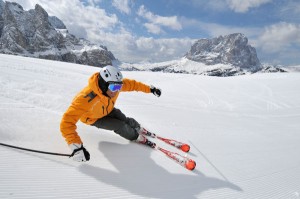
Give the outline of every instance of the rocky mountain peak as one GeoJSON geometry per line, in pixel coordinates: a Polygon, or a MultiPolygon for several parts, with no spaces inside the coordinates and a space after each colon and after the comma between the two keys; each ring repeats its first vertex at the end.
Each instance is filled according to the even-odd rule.
{"type": "Polygon", "coordinates": [[[207,65],[224,64],[230,64],[233,66],[252,71],[256,71],[261,68],[261,64],[257,56],[255,48],[254,48],[248,44],[248,39],[243,34],[239,33],[231,34],[210,39],[201,39],[197,41],[192,45],[190,50],[185,56],[189,59],[197,62],[201,62],[207,65]]]}
{"type": "Polygon", "coordinates": [[[36,16],[36,19],[39,19],[40,22],[48,22],[48,13],[38,4],[36,4],[35,7],[34,12],[36,16]]]}
{"type": "Polygon", "coordinates": [[[37,14],[40,14],[44,16],[48,17],[48,13],[42,8],[43,7],[38,4],[37,5],[36,3],[35,7],[34,11],[35,10],[37,14]]]}
{"type": "Polygon", "coordinates": [[[5,2],[0,0],[0,53],[12,54],[49,59],[96,66],[102,66],[112,64],[112,62],[115,58],[112,53],[102,46],[93,44],[89,41],[84,39],[80,39],[69,33],[64,24],[61,20],[54,16],[49,16],[47,12],[39,4],[35,4],[35,8],[28,11],[24,11],[21,5],[14,2],[5,2]]]}

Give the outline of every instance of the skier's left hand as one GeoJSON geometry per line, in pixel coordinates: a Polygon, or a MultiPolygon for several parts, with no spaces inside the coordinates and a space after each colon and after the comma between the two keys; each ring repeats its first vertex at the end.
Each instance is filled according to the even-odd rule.
{"type": "Polygon", "coordinates": [[[71,155],[71,157],[72,157],[74,161],[83,162],[89,161],[90,159],[90,155],[88,151],[83,147],[83,144],[72,143],[72,144],[69,145],[69,146],[73,152],[71,155]]]}
{"type": "Polygon", "coordinates": [[[153,93],[155,96],[160,97],[161,95],[161,89],[157,88],[153,86],[152,85],[150,89],[151,93],[153,93]]]}

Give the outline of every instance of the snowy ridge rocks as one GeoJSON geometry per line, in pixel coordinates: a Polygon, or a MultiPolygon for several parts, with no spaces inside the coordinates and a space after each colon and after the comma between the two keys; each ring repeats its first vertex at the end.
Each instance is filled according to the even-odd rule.
{"type": "Polygon", "coordinates": [[[198,62],[202,62],[207,65],[224,64],[230,64],[237,67],[254,70],[254,71],[261,68],[260,60],[257,57],[256,50],[252,46],[248,45],[248,39],[243,34],[239,33],[232,34],[210,39],[201,39],[195,42],[192,46],[190,50],[185,56],[189,59],[198,62]]]}
{"type": "Polygon", "coordinates": [[[14,2],[4,2],[0,0],[0,53],[11,54],[55,60],[82,64],[101,67],[105,65],[112,64],[112,60],[116,60],[114,56],[106,47],[93,44],[87,40],[77,38],[73,35],[69,33],[64,23],[58,18],[54,16],[49,16],[47,12],[39,5],[37,4],[34,9],[28,11],[24,11],[21,5],[14,2]]]}
{"type": "Polygon", "coordinates": [[[259,72],[266,73],[273,73],[284,72],[288,72],[287,70],[281,69],[283,68],[279,66],[275,66],[267,64],[263,64],[263,67],[261,71],[259,72]]]}
{"type": "Polygon", "coordinates": [[[185,56],[189,59],[197,62],[201,62],[207,65],[224,64],[229,64],[235,67],[253,72],[255,72],[261,69],[261,64],[257,56],[255,48],[249,45],[247,37],[240,33],[231,34],[210,39],[201,39],[197,41],[192,45],[190,50],[185,56]]]}

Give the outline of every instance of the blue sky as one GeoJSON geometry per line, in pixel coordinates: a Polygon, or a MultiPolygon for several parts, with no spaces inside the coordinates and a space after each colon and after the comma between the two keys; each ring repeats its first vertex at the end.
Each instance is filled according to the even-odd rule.
{"type": "Polygon", "coordinates": [[[63,21],[71,33],[77,36],[86,38],[93,42],[103,44],[121,61],[132,62],[151,61],[155,62],[176,59],[183,56],[197,39],[206,38],[211,38],[238,32],[243,33],[249,40],[249,44],[256,48],[259,59],[264,63],[288,65],[300,65],[300,0],[294,0],[180,0],[50,0],[15,0],[26,10],[32,9],[37,2],[52,16],[56,16],[63,21]]]}

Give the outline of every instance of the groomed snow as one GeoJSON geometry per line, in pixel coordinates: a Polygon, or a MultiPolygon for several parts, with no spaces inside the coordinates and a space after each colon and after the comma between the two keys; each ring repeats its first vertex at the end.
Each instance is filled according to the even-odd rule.
{"type": "MultiPolygon", "coordinates": [[[[134,92],[121,94],[116,106],[127,115],[135,118],[148,129],[162,136],[176,139],[191,144],[191,151],[188,155],[198,163],[195,171],[188,171],[160,153],[138,144],[132,143],[111,132],[84,125],[78,123],[78,130],[85,145],[91,155],[91,160],[86,163],[77,163],[66,157],[46,155],[22,151],[0,146],[0,199],[11,198],[15,199],[68,198],[97,198],[161,198],[165,199],[184,198],[221,198],[299,198],[300,190],[300,73],[257,74],[224,78],[193,75],[143,72],[124,72],[124,76],[157,86],[163,90],[160,99],[150,94],[134,92]]],[[[85,86],[90,75],[99,69],[95,67],[7,55],[0,55],[0,123],[0,142],[40,150],[63,153],[70,153],[68,148],[59,131],[60,120],[75,94],[85,86]]],[[[157,141],[161,146],[174,151],[179,151],[157,141]]]]}

